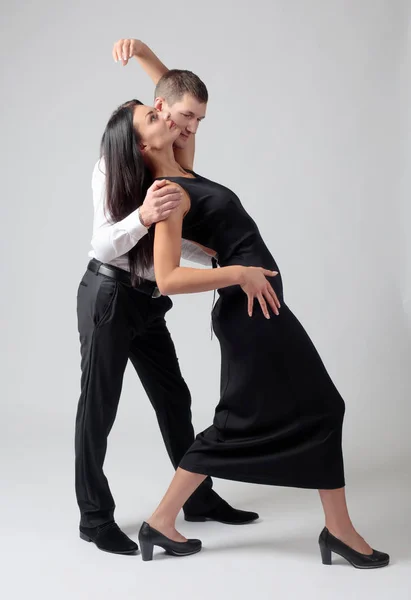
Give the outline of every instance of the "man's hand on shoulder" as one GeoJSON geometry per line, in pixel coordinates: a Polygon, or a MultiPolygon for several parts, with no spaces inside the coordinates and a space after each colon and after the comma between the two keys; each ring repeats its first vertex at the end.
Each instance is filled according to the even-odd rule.
{"type": "Polygon", "coordinates": [[[140,208],[140,216],[143,223],[147,228],[154,223],[167,219],[173,211],[174,211],[180,206],[183,199],[183,194],[181,189],[176,185],[171,184],[167,179],[155,181],[148,190],[144,201],[140,208]]]}

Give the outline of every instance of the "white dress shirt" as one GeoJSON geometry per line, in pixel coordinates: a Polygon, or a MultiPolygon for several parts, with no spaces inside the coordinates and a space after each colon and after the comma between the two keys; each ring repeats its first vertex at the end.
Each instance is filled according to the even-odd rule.
{"type": "MultiPolygon", "coordinates": [[[[93,232],[91,243],[91,249],[88,256],[128,271],[129,267],[127,252],[149,231],[140,221],[137,209],[121,221],[113,224],[108,221],[104,213],[106,198],[105,166],[103,157],[96,164],[93,171],[92,180],[93,201],[94,209],[93,232]]],[[[183,238],[181,250],[181,255],[184,259],[207,266],[211,266],[211,257],[195,244],[183,238]]],[[[139,270],[140,277],[155,281],[154,267],[152,267],[147,271],[139,270]]]]}

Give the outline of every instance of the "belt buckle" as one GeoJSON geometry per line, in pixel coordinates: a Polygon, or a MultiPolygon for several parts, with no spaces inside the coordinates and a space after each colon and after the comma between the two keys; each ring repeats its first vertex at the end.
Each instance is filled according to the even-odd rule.
{"type": "Polygon", "coordinates": [[[153,298],[157,298],[161,296],[161,294],[159,288],[156,286],[153,291],[151,297],[153,298]]]}

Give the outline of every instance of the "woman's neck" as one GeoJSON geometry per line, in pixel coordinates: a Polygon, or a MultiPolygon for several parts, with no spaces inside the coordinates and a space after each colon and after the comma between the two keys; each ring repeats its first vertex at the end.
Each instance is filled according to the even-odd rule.
{"type": "Polygon", "coordinates": [[[171,148],[171,152],[164,153],[164,152],[148,157],[148,165],[153,176],[153,178],[161,177],[176,176],[186,174],[186,172],[179,164],[175,159],[173,150],[171,148]]]}

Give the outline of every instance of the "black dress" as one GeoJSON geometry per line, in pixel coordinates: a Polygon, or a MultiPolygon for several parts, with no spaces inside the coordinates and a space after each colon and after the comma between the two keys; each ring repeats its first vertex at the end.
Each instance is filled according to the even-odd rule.
{"type": "Polygon", "coordinates": [[[226,479],[263,484],[318,489],[336,489],[345,485],[341,442],[345,403],[332,381],[316,349],[302,325],[284,302],[281,274],[275,261],[265,244],[254,221],[245,210],[236,194],[227,188],[190,171],[195,177],[166,177],[182,186],[190,196],[192,206],[183,221],[183,237],[215,249],[220,267],[231,265],[256,266],[278,271],[278,275],[268,278],[282,304],[277,317],[269,307],[271,320],[265,318],[257,301],[251,319],[247,312],[247,297],[239,285],[218,290],[219,298],[212,311],[213,329],[220,342],[222,358],[221,373],[221,394],[212,425],[200,433],[179,464],[185,470],[226,479]]]}

